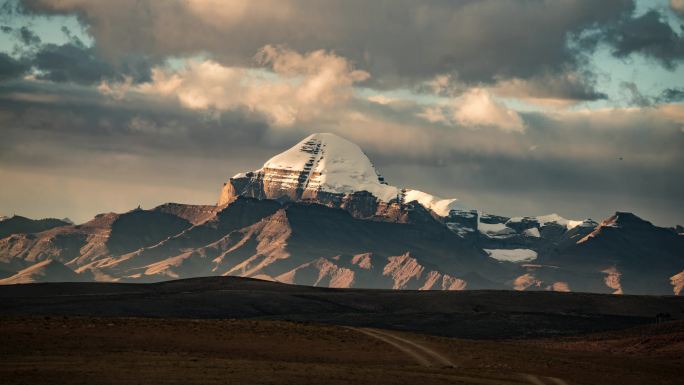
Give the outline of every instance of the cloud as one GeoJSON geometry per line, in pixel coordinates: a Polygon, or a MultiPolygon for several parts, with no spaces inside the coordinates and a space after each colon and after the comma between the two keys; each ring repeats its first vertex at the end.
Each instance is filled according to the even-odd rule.
{"type": "Polygon", "coordinates": [[[566,107],[578,104],[582,102],[602,100],[609,98],[606,94],[596,91],[596,80],[594,75],[586,71],[576,71],[569,68],[557,73],[545,72],[532,76],[527,79],[500,77],[492,84],[482,83],[472,86],[461,80],[457,74],[440,74],[415,89],[417,93],[433,94],[442,97],[456,97],[474,88],[485,90],[494,97],[513,99],[545,107],[566,107]]]}
{"type": "Polygon", "coordinates": [[[474,88],[453,99],[445,105],[433,105],[427,106],[417,115],[432,123],[440,123],[450,125],[456,125],[468,128],[494,127],[502,131],[523,133],[525,129],[525,123],[519,114],[514,110],[507,107],[487,90],[483,88],[474,88]]]}
{"type": "Polygon", "coordinates": [[[104,78],[109,78],[113,76],[114,72],[111,66],[107,63],[97,58],[92,50],[84,47],[68,43],[63,45],[47,44],[36,53],[32,59],[32,64],[39,72],[38,78],[58,82],[71,82],[83,84],[91,84],[99,82],[104,78]]]}
{"type": "Polygon", "coordinates": [[[639,54],[655,60],[667,69],[674,70],[684,58],[684,36],[680,33],[675,32],[658,10],[651,10],[638,17],[626,16],[618,22],[601,26],[580,40],[583,40],[582,45],[586,48],[594,47],[598,44],[604,43],[610,46],[615,57],[626,58],[633,54],[639,54]]]}
{"type": "Polygon", "coordinates": [[[32,30],[25,26],[23,26],[18,31],[21,42],[26,45],[28,46],[37,45],[41,43],[41,41],[40,37],[35,34],[32,30]]]}
{"type": "Polygon", "coordinates": [[[654,101],[653,99],[641,93],[641,92],[635,82],[623,82],[619,85],[622,89],[628,92],[628,105],[635,105],[641,107],[649,107],[653,105],[654,101]]]}
{"type": "Polygon", "coordinates": [[[517,132],[524,132],[524,123],[519,114],[513,110],[508,108],[502,103],[494,98],[487,90],[476,88],[465,93],[454,106],[451,112],[453,119],[460,124],[467,127],[494,126],[504,131],[517,132]]]}
{"type": "Polygon", "coordinates": [[[54,44],[45,44],[39,47],[33,54],[29,55],[28,60],[33,68],[38,71],[37,78],[57,82],[71,82],[79,84],[97,84],[105,80],[117,80],[129,78],[136,82],[149,80],[151,75],[150,69],[151,64],[141,57],[129,57],[120,59],[120,63],[115,65],[100,58],[94,48],[75,42],[71,42],[60,45],[54,44]]]}
{"type": "Polygon", "coordinates": [[[502,79],[490,87],[491,92],[497,96],[520,99],[530,103],[545,106],[566,106],[586,101],[594,101],[608,98],[606,94],[596,91],[595,81],[590,74],[570,70],[556,74],[545,73],[525,79],[516,78],[508,79],[502,79]]]}
{"type": "Polygon", "coordinates": [[[4,65],[0,71],[11,72],[9,62],[13,62],[12,67],[16,69],[18,65],[24,68],[20,73],[30,72],[35,78],[54,82],[68,82],[80,84],[95,84],[105,81],[119,81],[129,78],[136,83],[150,80],[150,69],[153,64],[145,55],[127,55],[118,57],[114,60],[110,61],[102,57],[95,46],[88,45],[66,27],[62,26],[62,32],[67,41],[61,44],[49,43],[43,44],[41,37],[32,29],[25,25],[18,28],[7,26],[2,26],[2,32],[6,33],[10,39],[7,43],[14,42],[14,46],[10,57],[5,53],[0,52],[4,56],[2,60],[4,65]]]}
{"type": "Polygon", "coordinates": [[[76,14],[95,38],[99,50],[108,58],[145,53],[154,59],[192,56],[199,53],[210,53],[213,59],[227,67],[248,65],[255,50],[269,44],[284,44],[299,52],[309,52],[321,49],[334,50],[374,76],[370,81],[377,88],[394,88],[406,85],[417,85],[440,74],[458,74],[461,80],[471,85],[494,82],[502,78],[527,79],[545,71],[552,74],[579,68],[578,53],[566,44],[569,36],[594,25],[613,23],[634,9],[632,0],[617,0],[603,3],[597,8],[593,0],[559,1],[528,1],[496,0],[466,1],[434,0],[426,2],[407,0],[330,0],[326,1],[282,0],[262,1],[232,0],[228,3],[214,0],[198,0],[186,1],[122,0],[114,2],[81,0],[24,0],[27,12],[39,14],[76,14]]]}
{"type": "Polygon", "coordinates": [[[320,50],[302,54],[283,47],[269,46],[260,49],[255,59],[266,69],[258,70],[224,66],[212,60],[189,60],[184,68],[177,70],[158,68],[152,69],[152,81],[136,87],[140,92],[177,98],[181,104],[190,109],[209,109],[226,110],[244,108],[264,114],[273,125],[281,127],[291,126],[297,122],[313,120],[342,107],[353,97],[353,84],[369,79],[369,74],[364,71],[355,70],[349,61],[331,52],[320,50]]]}
{"type": "Polygon", "coordinates": [[[0,52],[0,81],[3,81],[17,78],[25,74],[29,70],[25,63],[10,56],[5,53],[0,52]]]}
{"type": "Polygon", "coordinates": [[[684,88],[666,88],[660,95],[657,99],[659,102],[663,102],[667,103],[684,101],[684,88]]]}
{"type": "Polygon", "coordinates": [[[4,26],[3,32],[8,33],[16,43],[11,57],[5,52],[0,52],[0,78],[12,78],[29,73],[35,78],[54,82],[67,82],[79,84],[95,84],[106,81],[131,79],[134,83],[150,80],[150,69],[152,65],[144,56],[138,56],[130,55],[118,58],[114,63],[101,58],[94,46],[88,46],[70,32],[66,27],[61,28],[68,40],[65,44],[57,44],[51,43],[43,44],[41,38],[32,30],[26,26],[15,28],[4,26]]]}

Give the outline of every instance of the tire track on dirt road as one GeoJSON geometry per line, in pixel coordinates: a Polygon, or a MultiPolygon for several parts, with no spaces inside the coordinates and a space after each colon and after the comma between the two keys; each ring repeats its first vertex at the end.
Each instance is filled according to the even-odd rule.
{"type": "MultiPolygon", "coordinates": [[[[386,343],[392,346],[413,358],[416,362],[422,366],[432,368],[457,368],[456,364],[452,362],[449,358],[433,349],[418,342],[406,338],[389,331],[369,328],[353,327],[346,327],[346,328],[363,334],[386,343]]],[[[520,377],[525,384],[538,385],[569,385],[564,380],[554,377],[545,377],[521,372],[520,377]]],[[[476,384],[502,384],[506,383],[515,384],[523,384],[512,377],[509,381],[499,379],[480,378],[460,376],[456,376],[455,379],[476,384]]]]}

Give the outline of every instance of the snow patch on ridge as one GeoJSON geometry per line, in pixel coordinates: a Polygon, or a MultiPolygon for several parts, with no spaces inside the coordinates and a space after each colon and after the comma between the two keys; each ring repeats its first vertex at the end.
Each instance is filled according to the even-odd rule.
{"type": "Polygon", "coordinates": [[[416,190],[406,190],[403,201],[408,202],[416,201],[422,205],[430,209],[441,216],[447,216],[451,210],[463,208],[457,199],[444,199],[416,190]]]}
{"type": "Polygon", "coordinates": [[[496,223],[492,224],[484,223],[478,220],[478,230],[485,235],[491,238],[495,238],[508,237],[515,234],[515,230],[506,226],[505,224],[501,223],[496,223]]]}
{"type": "Polygon", "coordinates": [[[541,236],[539,229],[535,227],[533,227],[523,231],[523,234],[529,237],[531,237],[540,238],[541,236]]]}
{"type": "Polygon", "coordinates": [[[527,262],[535,260],[537,258],[537,254],[534,250],[528,249],[483,249],[490,257],[500,261],[513,262],[527,262]]]}

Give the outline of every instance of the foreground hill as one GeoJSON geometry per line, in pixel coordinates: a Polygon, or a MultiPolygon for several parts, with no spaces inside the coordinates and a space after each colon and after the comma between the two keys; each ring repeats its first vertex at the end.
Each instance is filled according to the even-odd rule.
{"type": "Polygon", "coordinates": [[[0,286],[0,315],[72,315],[179,318],[240,318],[302,321],[417,331],[440,335],[474,338],[515,338],[562,335],[617,329],[656,322],[656,318],[671,320],[684,318],[684,298],[672,296],[620,296],[578,293],[493,291],[416,291],[328,289],[289,285],[236,277],[208,277],[148,284],[84,283],[58,283],[0,286]]]}

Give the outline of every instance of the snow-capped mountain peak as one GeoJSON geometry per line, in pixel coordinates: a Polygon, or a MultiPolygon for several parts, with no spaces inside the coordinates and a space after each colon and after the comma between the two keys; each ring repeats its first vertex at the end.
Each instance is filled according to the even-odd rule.
{"type": "Polygon", "coordinates": [[[271,171],[299,171],[303,176],[298,180],[304,179],[304,189],[314,190],[319,188],[325,191],[343,193],[349,193],[357,191],[367,191],[372,193],[380,199],[387,201],[397,196],[397,189],[387,185],[376,170],[367,156],[356,144],[331,133],[316,133],[307,137],[289,149],[273,157],[266,162],[260,171],[267,174],[271,171]]]}
{"type": "Polygon", "coordinates": [[[461,207],[456,199],[444,199],[414,189],[404,189],[387,184],[382,176],[359,146],[339,136],[329,133],[315,133],[305,138],[290,148],[266,161],[260,170],[235,175],[224,188],[219,204],[227,203],[236,195],[255,195],[260,198],[281,199],[285,197],[292,200],[305,199],[316,199],[320,192],[344,196],[359,192],[368,192],[381,201],[387,203],[397,199],[404,203],[416,201],[441,216],[447,216],[450,210],[461,207]],[[254,187],[257,181],[263,185],[263,190],[255,194],[254,187]]]}

